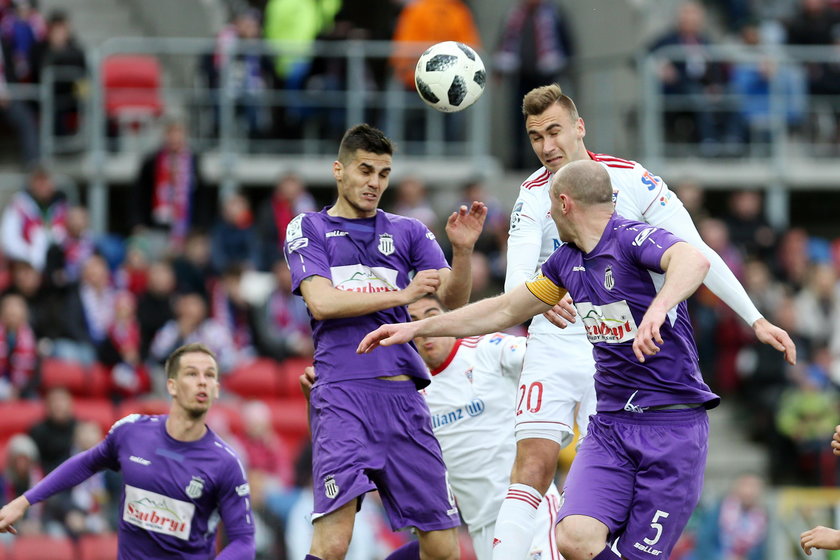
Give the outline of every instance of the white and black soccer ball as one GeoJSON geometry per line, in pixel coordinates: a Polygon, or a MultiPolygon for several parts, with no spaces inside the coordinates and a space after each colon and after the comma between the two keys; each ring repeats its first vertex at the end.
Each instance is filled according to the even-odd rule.
{"type": "Polygon", "coordinates": [[[474,49],[460,42],[447,41],[433,45],[421,55],[415,69],[415,83],[418,94],[426,104],[441,112],[457,112],[469,107],[482,95],[486,81],[486,71],[482,61],[474,49]]]}

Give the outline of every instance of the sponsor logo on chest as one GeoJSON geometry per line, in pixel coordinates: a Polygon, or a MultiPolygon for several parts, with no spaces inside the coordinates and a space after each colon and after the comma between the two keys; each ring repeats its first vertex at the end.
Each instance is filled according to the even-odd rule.
{"type": "Polygon", "coordinates": [[[149,531],[167,535],[184,540],[189,540],[192,520],[195,512],[195,504],[125,484],[125,500],[123,510],[123,521],[149,531]]]}
{"type": "Polygon", "coordinates": [[[434,430],[457,423],[466,418],[475,417],[481,415],[484,411],[486,406],[483,400],[476,398],[465,405],[440,414],[432,414],[432,426],[434,430]]]}
{"type": "Polygon", "coordinates": [[[336,266],[330,268],[333,286],[337,289],[345,291],[371,293],[391,291],[398,291],[397,281],[398,271],[383,267],[370,267],[359,264],[336,266]]]}
{"type": "Polygon", "coordinates": [[[602,305],[594,305],[588,302],[576,302],[575,306],[583,322],[589,341],[594,344],[600,342],[611,343],[618,343],[632,340],[636,337],[637,326],[627,303],[623,300],[618,302],[602,305]]]}

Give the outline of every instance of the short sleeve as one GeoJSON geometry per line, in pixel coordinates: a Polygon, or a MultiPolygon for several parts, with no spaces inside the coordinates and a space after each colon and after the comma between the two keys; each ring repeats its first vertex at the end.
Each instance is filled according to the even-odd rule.
{"type": "Polygon", "coordinates": [[[437,270],[450,267],[437,240],[435,235],[423,224],[417,220],[412,219],[410,228],[411,236],[411,244],[412,268],[417,271],[424,270],[437,270]]]}
{"type": "Polygon", "coordinates": [[[660,228],[650,226],[646,227],[640,227],[635,230],[626,229],[623,236],[622,246],[639,264],[648,269],[658,273],[662,273],[661,260],[664,253],[672,246],[682,240],[668,231],[660,228]]]}
{"type": "Polygon", "coordinates": [[[313,213],[303,213],[295,217],[288,225],[284,252],[292,278],[292,292],[301,296],[299,288],[301,282],[308,277],[316,275],[331,279],[330,265],[325,243],[325,237],[318,234],[313,213]]]}

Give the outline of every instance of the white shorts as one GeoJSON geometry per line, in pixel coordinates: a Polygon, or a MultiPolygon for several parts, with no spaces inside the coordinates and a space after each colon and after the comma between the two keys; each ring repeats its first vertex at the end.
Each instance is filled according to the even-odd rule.
{"type": "Polygon", "coordinates": [[[516,399],[516,422],[515,433],[517,441],[529,438],[550,439],[565,447],[573,440],[574,426],[576,419],[581,436],[585,435],[589,416],[595,413],[596,405],[594,382],[595,364],[590,343],[581,337],[543,333],[533,333],[528,336],[526,351],[516,399]],[[576,417],[574,410],[580,404],[576,417]]]}
{"type": "MultiPolygon", "coordinates": [[[[525,560],[537,559],[546,560],[563,560],[557,549],[555,530],[555,526],[557,522],[557,515],[562,502],[561,494],[552,482],[538,509],[534,527],[535,531],[533,540],[528,555],[525,560]]],[[[495,528],[495,522],[476,531],[470,531],[471,538],[475,554],[477,560],[492,560],[493,543],[495,528]]]]}

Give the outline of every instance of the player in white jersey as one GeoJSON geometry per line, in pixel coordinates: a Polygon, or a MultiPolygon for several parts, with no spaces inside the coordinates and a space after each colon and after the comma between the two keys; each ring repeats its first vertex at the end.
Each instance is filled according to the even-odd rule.
{"type": "MultiPolygon", "coordinates": [[[[493,333],[485,336],[457,339],[453,337],[427,337],[414,339],[414,343],[432,375],[432,383],[422,391],[431,412],[434,434],[440,443],[449,475],[449,481],[463,519],[469,529],[477,559],[488,560],[492,559],[492,542],[497,513],[506,493],[510,472],[515,456],[514,423],[511,408],[525,353],[525,338],[501,333],[493,333]]],[[[534,559],[554,560],[559,558],[553,529],[560,503],[559,493],[553,482],[538,507],[534,537],[527,552],[516,560],[534,559]]],[[[444,313],[443,306],[436,296],[428,295],[409,305],[408,310],[413,321],[444,313]]],[[[530,496],[519,496],[524,500],[531,500],[530,496]]]]}
{"type": "MultiPolygon", "coordinates": [[[[584,145],[585,127],[572,100],[555,84],[531,90],[523,100],[526,130],[534,150],[543,165],[523,183],[512,213],[508,245],[505,291],[509,291],[531,277],[561,242],[550,213],[549,185],[552,175],[569,162],[590,159],[600,162],[608,171],[613,186],[617,212],[625,218],[643,221],[668,230],[698,248],[712,263],[705,281],[706,286],[751,325],[758,339],[781,351],[794,346],[787,333],[764,319],[749,299],[744,289],[720,257],[703,242],[686,209],[661,178],[651,173],[638,163],[588,151],[584,145]]],[[[571,441],[577,406],[577,424],[584,435],[589,417],[595,410],[592,350],[580,321],[574,321],[574,309],[567,299],[543,317],[535,317],[530,327],[526,354],[518,390],[516,426],[517,454],[511,476],[508,494],[499,511],[494,538],[493,560],[506,560],[523,557],[533,534],[538,502],[554,478],[559,450],[571,441]],[[531,498],[528,502],[517,498],[524,495],[531,498]]]]}

